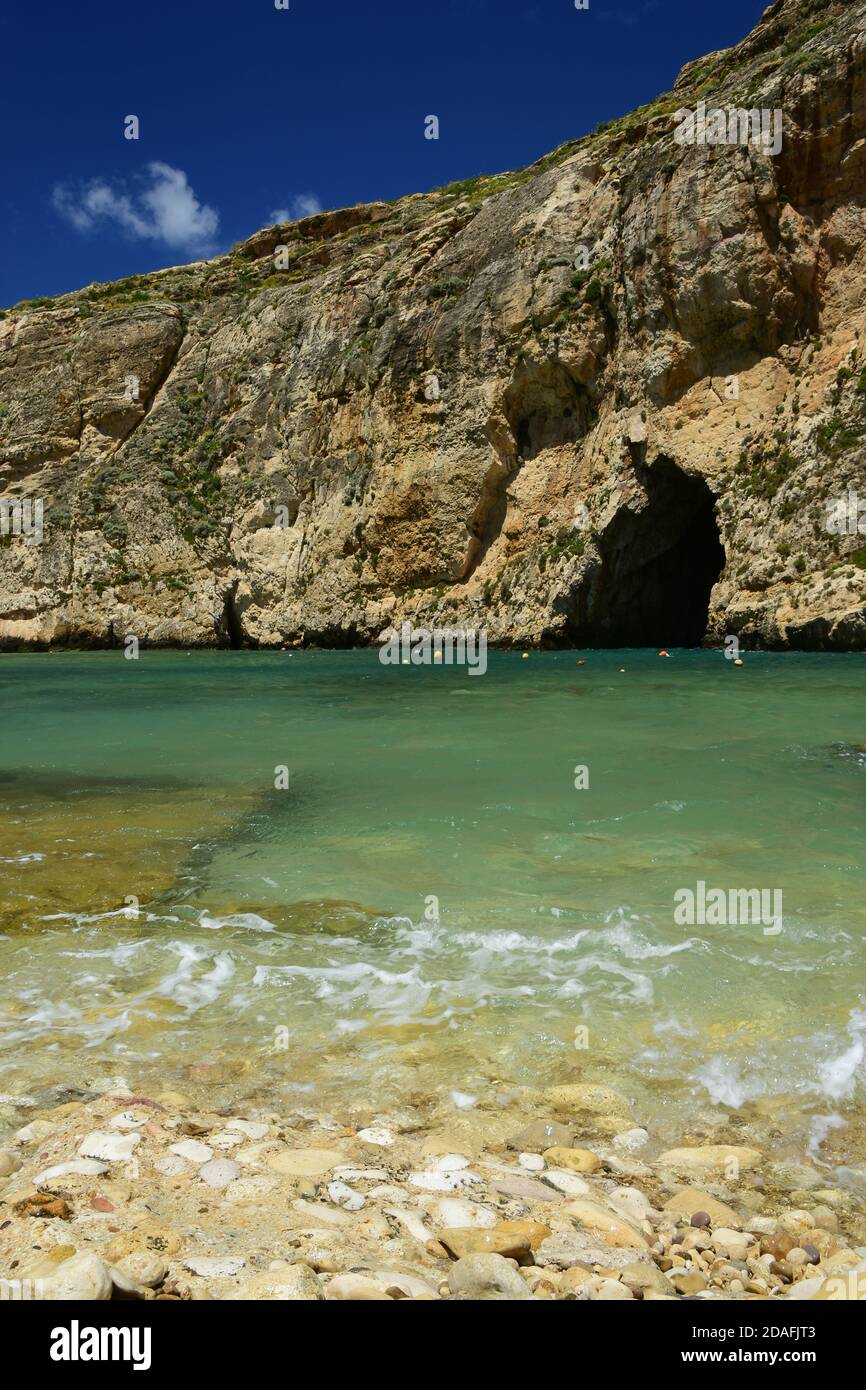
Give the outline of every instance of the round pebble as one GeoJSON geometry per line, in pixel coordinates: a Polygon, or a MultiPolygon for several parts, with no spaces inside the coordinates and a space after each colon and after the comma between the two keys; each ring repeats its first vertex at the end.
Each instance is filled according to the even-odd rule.
{"type": "Polygon", "coordinates": [[[218,1189],[224,1188],[241,1176],[241,1170],[238,1164],[231,1159],[214,1159],[204,1164],[199,1170],[199,1176],[208,1186],[218,1189]]]}

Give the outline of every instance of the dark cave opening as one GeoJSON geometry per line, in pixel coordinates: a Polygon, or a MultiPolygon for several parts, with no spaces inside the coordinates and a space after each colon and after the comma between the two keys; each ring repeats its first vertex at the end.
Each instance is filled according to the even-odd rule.
{"type": "Polygon", "coordinates": [[[714,496],[703,478],[686,473],[669,459],[661,458],[642,473],[647,502],[641,511],[621,510],[600,537],[601,568],[592,581],[571,635],[578,645],[603,646],[699,646],[707,630],[710,595],[726,562],[714,510],[714,496]]]}
{"type": "Polygon", "coordinates": [[[239,649],[245,645],[245,636],[235,602],[236,586],[235,584],[225,596],[222,614],[218,626],[218,636],[233,649],[239,649]]]}

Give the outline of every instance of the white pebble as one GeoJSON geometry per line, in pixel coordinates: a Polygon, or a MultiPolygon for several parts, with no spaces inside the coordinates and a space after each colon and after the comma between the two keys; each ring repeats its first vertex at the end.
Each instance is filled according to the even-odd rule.
{"type": "Polygon", "coordinates": [[[88,1135],[82,1143],[78,1151],[81,1156],[110,1162],[117,1161],[126,1161],[132,1158],[135,1149],[141,1141],[141,1135],[137,1134],[120,1135],[106,1132],[95,1131],[88,1135]]]}
{"type": "Polygon", "coordinates": [[[44,1170],[35,1176],[33,1180],[34,1187],[39,1188],[42,1184],[57,1178],[69,1175],[94,1176],[100,1176],[109,1172],[109,1166],[105,1163],[89,1159],[78,1159],[52,1166],[44,1170]]]}
{"type": "Polygon", "coordinates": [[[223,1188],[240,1177],[241,1169],[237,1163],[229,1159],[211,1159],[199,1169],[199,1177],[208,1185],[217,1189],[223,1188]]]}
{"type": "Polygon", "coordinates": [[[246,1262],[242,1257],[193,1257],[185,1261],[185,1267],[193,1273],[205,1278],[232,1277],[238,1274],[244,1267],[246,1262]]]}
{"type": "Polygon", "coordinates": [[[454,1090],[450,1094],[452,1101],[457,1108],[462,1110],[474,1108],[477,1103],[478,1098],[474,1096],[454,1090]]]}
{"type": "Polygon", "coordinates": [[[201,1165],[207,1162],[214,1157],[214,1151],[209,1146],[194,1139],[188,1139],[171,1146],[171,1152],[194,1163],[201,1165]]]}
{"type": "Polygon", "coordinates": [[[226,1125],[226,1131],[239,1133],[254,1141],[263,1139],[268,1134],[269,1126],[265,1123],[240,1120],[229,1120],[226,1125]]]}
{"type": "Polygon", "coordinates": [[[470,1160],[462,1155],[456,1154],[446,1154],[436,1159],[433,1166],[436,1171],[443,1172],[456,1172],[469,1166],[470,1160]]]}
{"type": "Polygon", "coordinates": [[[391,1131],[384,1127],[372,1127],[359,1130],[356,1136],[363,1142],[378,1147],[391,1147],[395,1142],[395,1137],[391,1131]]]}
{"type": "Polygon", "coordinates": [[[409,1183],[414,1187],[424,1190],[445,1192],[458,1190],[462,1187],[480,1183],[480,1178],[470,1173],[463,1171],[453,1172],[427,1171],[410,1173],[408,1179],[409,1183]]]}
{"type": "Polygon", "coordinates": [[[518,1157],[519,1164],[525,1169],[531,1171],[542,1171],[546,1166],[544,1158],[540,1155],[531,1153],[521,1153],[518,1157]]]}
{"type": "Polygon", "coordinates": [[[345,1183],[338,1181],[331,1181],[328,1186],[328,1191],[331,1201],[349,1211],[358,1211],[365,1205],[365,1199],[361,1194],[356,1192],[345,1183]]]}

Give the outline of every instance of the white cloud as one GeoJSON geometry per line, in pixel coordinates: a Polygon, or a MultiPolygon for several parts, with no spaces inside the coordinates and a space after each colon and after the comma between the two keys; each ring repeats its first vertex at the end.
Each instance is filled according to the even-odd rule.
{"type": "Polygon", "coordinates": [[[271,212],[269,220],[271,224],[285,223],[317,214],[323,211],[322,205],[316,194],[306,193],[294,197],[287,207],[278,208],[271,212]]]}
{"type": "Polygon", "coordinates": [[[113,222],[132,238],[160,241],[171,247],[204,254],[212,250],[219,223],[218,212],[198,201],[184,171],[157,161],[148,164],[146,175],[141,176],[141,186],[134,196],[99,179],[74,189],[63,185],[56,186],[51,196],[55,210],[81,232],[90,232],[100,223],[113,222]]]}

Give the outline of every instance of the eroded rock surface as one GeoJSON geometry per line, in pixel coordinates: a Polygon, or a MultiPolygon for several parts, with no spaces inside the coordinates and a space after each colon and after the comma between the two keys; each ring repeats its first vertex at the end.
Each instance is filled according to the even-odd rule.
{"type": "Polygon", "coordinates": [[[259,232],[225,257],[14,307],[0,319],[0,493],[45,501],[43,543],[4,537],[0,593],[0,643],[112,644],[130,633],[151,644],[366,644],[397,623],[484,625],[491,643],[694,643],[734,635],[765,646],[866,647],[866,366],[862,352],[866,298],[866,4],[776,0],[742,44],[686,66],[672,93],[516,173],[472,180],[433,193],[322,214],[259,232]],[[783,111],[783,148],[676,143],[677,113],[699,103],[783,111]],[[827,507],[859,489],[863,530],[827,531],[827,507]]]}

